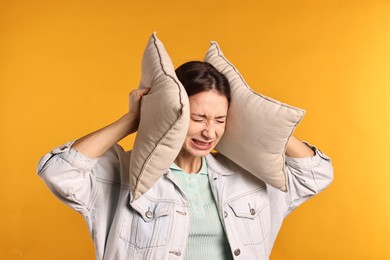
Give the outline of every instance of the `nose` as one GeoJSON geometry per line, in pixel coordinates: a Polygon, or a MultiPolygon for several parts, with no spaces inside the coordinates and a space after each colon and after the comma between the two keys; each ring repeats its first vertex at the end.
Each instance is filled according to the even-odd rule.
{"type": "Polygon", "coordinates": [[[205,124],[205,128],[203,129],[202,134],[206,139],[207,137],[207,140],[214,140],[216,137],[215,127],[214,127],[213,123],[207,122],[209,123],[205,124]]]}

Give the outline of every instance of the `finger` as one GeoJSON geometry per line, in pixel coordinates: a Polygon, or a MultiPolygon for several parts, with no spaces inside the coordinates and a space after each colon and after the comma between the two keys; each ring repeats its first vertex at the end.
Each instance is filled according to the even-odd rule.
{"type": "Polygon", "coordinates": [[[135,95],[141,97],[144,95],[146,95],[150,90],[150,88],[145,88],[141,89],[136,89],[132,90],[129,94],[129,96],[133,96],[135,95]]]}
{"type": "Polygon", "coordinates": [[[152,89],[150,88],[141,88],[143,89],[139,89],[141,95],[145,95],[152,89]]]}

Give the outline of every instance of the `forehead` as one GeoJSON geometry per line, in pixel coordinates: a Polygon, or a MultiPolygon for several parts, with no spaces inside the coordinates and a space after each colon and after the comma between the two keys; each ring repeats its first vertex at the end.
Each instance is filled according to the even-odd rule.
{"type": "Polygon", "coordinates": [[[226,115],[228,108],[228,102],[227,98],[223,95],[215,91],[205,91],[198,93],[189,97],[190,108],[190,112],[192,113],[210,115],[216,115],[214,114],[222,115],[226,115]]]}

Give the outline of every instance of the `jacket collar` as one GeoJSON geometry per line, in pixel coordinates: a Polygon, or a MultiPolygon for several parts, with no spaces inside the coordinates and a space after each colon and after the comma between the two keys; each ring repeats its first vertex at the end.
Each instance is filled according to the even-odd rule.
{"type": "MultiPolygon", "coordinates": [[[[205,157],[208,169],[209,178],[213,178],[216,174],[218,175],[227,176],[235,174],[239,171],[238,165],[233,162],[226,157],[221,154],[217,153],[215,154],[209,154],[205,157]]],[[[145,204],[147,205],[151,203],[151,201],[159,201],[158,199],[154,199],[150,197],[146,194],[142,194],[138,199],[134,201],[130,198],[129,204],[139,212],[145,211],[145,204]]],[[[173,173],[171,168],[168,168],[164,175],[173,182],[175,183],[175,177],[173,173]]],[[[154,183],[151,189],[153,189],[153,186],[157,184],[154,183]]],[[[132,195],[129,196],[132,197],[132,195]]],[[[161,179],[157,180],[158,181],[161,179]]]]}
{"type": "Polygon", "coordinates": [[[209,169],[212,173],[214,173],[225,176],[228,175],[236,174],[236,171],[232,170],[232,167],[228,167],[233,165],[234,163],[227,158],[220,154],[219,153],[213,154],[209,153],[206,157],[207,164],[209,169]]]}

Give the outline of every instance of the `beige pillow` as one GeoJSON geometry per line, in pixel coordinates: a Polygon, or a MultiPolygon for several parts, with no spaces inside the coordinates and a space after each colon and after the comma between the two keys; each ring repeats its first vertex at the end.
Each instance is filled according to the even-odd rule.
{"type": "Polygon", "coordinates": [[[225,133],[216,148],[216,150],[263,181],[281,190],[286,191],[286,179],[284,171],[286,145],[295,128],[304,116],[305,111],[288,105],[254,92],[245,81],[239,72],[225,57],[219,46],[216,42],[211,42],[210,46],[204,60],[210,63],[226,76],[231,86],[231,104],[230,104],[225,133]]]}
{"type": "Polygon", "coordinates": [[[152,33],[143,55],[142,64],[142,74],[139,88],[151,88],[150,92],[142,98],[140,122],[130,161],[130,184],[132,195],[132,201],[136,200],[141,195],[147,191],[166,171],[177,156],[182,147],[189,125],[189,103],[187,94],[181,83],[176,76],[174,67],[170,58],[162,42],[157,38],[156,33],[152,33]]]}

